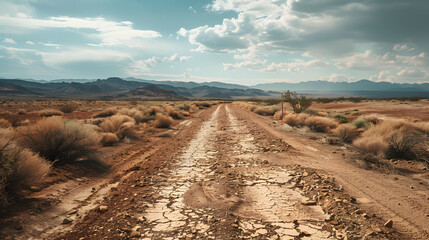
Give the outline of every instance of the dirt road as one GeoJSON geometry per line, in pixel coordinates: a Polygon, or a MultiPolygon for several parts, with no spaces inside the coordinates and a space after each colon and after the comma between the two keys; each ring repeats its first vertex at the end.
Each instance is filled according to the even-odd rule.
{"type": "MultiPolygon", "coordinates": [[[[427,177],[420,175],[424,184],[415,185],[415,180],[406,176],[393,180],[393,176],[387,176],[359,169],[344,161],[341,154],[345,150],[322,144],[299,135],[280,131],[272,120],[227,104],[211,107],[195,118],[181,123],[171,138],[160,138],[141,145],[137,144],[118,153],[117,157],[125,154],[124,163],[115,166],[118,171],[104,177],[95,184],[89,182],[77,189],[90,189],[91,194],[70,209],[64,203],[77,193],[70,194],[64,193],[64,200],[41,212],[31,215],[31,221],[21,220],[22,228],[3,228],[2,234],[10,239],[125,239],[129,238],[144,239],[390,239],[426,239],[428,228],[425,213],[429,213],[427,201],[427,177]],[[382,226],[389,219],[393,220],[393,228],[382,226]],[[413,190],[406,185],[414,183],[413,190]],[[60,216],[52,216],[56,212],[60,216]],[[58,210],[62,206],[66,209],[58,210]]],[[[68,184],[76,184],[76,179],[68,184]]]]}

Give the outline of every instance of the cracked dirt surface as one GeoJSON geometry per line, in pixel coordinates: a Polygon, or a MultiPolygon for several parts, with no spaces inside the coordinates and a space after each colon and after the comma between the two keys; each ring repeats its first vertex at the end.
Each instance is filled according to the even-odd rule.
{"type": "MultiPolygon", "coordinates": [[[[66,215],[73,222],[64,224],[56,223],[51,226],[53,230],[38,236],[26,225],[20,230],[8,230],[9,239],[207,239],[410,239],[409,235],[398,233],[395,228],[383,227],[386,219],[365,208],[361,202],[347,193],[348,185],[338,186],[329,171],[306,168],[307,155],[302,153],[294,141],[269,124],[272,120],[260,117],[229,104],[222,104],[206,110],[194,119],[184,121],[170,138],[164,138],[137,145],[119,154],[126,154],[128,163],[113,177],[106,177],[108,184],[115,184],[100,191],[97,186],[95,192],[100,192],[99,197],[85,208],[90,210],[84,211],[78,206],[66,215]]],[[[311,144],[321,159],[327,152],[311,144]]],[[[34,219],[45,215],[35,214],[34,219]]],[[[90,186],[95,182],[89,182],[84,186],[90,186]]]]}

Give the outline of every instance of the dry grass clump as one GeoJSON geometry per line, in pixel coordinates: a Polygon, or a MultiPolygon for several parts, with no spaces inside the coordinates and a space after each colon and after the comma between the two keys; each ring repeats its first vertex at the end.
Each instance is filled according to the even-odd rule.
{"type": "Polygon", "coordinates": [[[70,103],[67,103],[63,105],[58,109],[62,112],[65,113],[70,113],[74,112],[77,108],[74,104],[70,103]]]}
{"type": "Polygon", "coordinates": [[[24,109],[19,109],[18,111],[18,115],[24,115],[28,112],[24,109]]]}
{"type": "Polygon", "coordinates": [[[179,110],[188,111],[191,109],[191,105],[187,104],[189,103],[185,103],[178,106],[178,108],[179,110]]]}
{"type": "Polygon", "coordinates": [[[10,122],[6,119],[0,118],[0,128],[9,128],[11,126],[10,122]]]}
{"type": "Polygon", "coordinates": [[[116,135],[120,140],[124,139],[125,137],[130,138],[138,138],[138,136],[135,127],[135,123],[134,119],[128,116],[124,115],[116,115],[108,118],[103,121],[99,126],[102,131],[108,133],[112,133],[116,135]]]}
{"type": "Polygon", "coordinates": [[[368,153],[377,154],[385,152],[387,150],[388,146],[387,142],[380,136],[375,136],[371,138],[366,137],[362,137],[357,139],[353,142],[353,145],[357,147],[360,152],[364,153],[368,153]]]}
{"type": "Polygon", "coordinates": [[[182,114],[171,107],[166,105],[165,110],[168,116],[172,117],[174,119],[182,119],[185,117],[182,114]]]}
{"type": "Polygon", "coordinates": [[[39,112],[39,116],[42,117],[61,116],[64,115],[62,114],[64,113],[59,110],[55,109],[45,109],[40,111],[39,112]]]}
{"type": "MultiPolygon", "coordinates": [[[[363,133],[361,138],[357,139],[353,143],[361,152],[366,153],[368,152],[376,154],[383,154],[387,157],[391,158],[412,159],[419,159],[419,156],[427,156],[429,150],[424,146],[427,142],[427,133],[429,132],[426,124],[414,123],[403,120],[385,120],[376,125],[372,125],[368,130],[363,133]]],[[[419,160],[425,160],[424,158],[419,160]]]]}
{"type": "Polygon", "coordinates": [[[152,116],[155,116],[162,111],[161,108],[160,108],[156,106],[152,106],[150,107],[144,111],[144,113],[152,116]]]}
{"type": "Polygon", "coordinates": [[[133,118],[136,124],[138,124],[141,122],[147,122],[147,114],[137,109],[131,108],[133,109],[129,109],[126,108],[119,110],[118,114],[125,115],[126,115],[133,118]]]}
{"type": "Polygon", "coordinates": [[[117,109],[113,107],[110,107],[100,112],[93,116],[96,118],[103,117],[109,117],[114,115],[118,113],[118,110],[117,109]]]}
{"type": "Polygon", "coordinates": [[[96,148],[99,142],[98,134],[94,130],[93,126],[79,123],[73,120],[65,120],[60,117],[51,117],[40,120],[33,124],[20,130],[21,137],[20,141],[27,147],[38,153],[43,157],[50,161],[57,161],[61,163],[67,163],[74,162],[78,160],[88,160],[102,163],[100,153],[96,148]]]}
{"type": "Polygon", "coordinates": [[[103,133],[100,141],[103,145],[104,146],[109,146],[113,145],[117,143],[119,143],[120,140],[116,134],[112,133],[103,133]]]}
{"type": "Polygon", "coordinates": [[[353,125],[357,127],[358,128],[368,129],[371,125],[371,124],[368,120],[362,119],[358,119],[354,121],[353,120],[352,125],[353,125]]]}
{"type": "Polygon", "coordinates": [[[337,128],[333,130],[333,133],[340,138],[345,142],[350,143],[359,136],[359,132],[356,127],[356,126],[348,124],[342,124],[337,127],[337,128]]]}
{"type": "Polygon", "coordinates": [[[261,106],[257,107],[252,111],[260,115],[269,116],[273,116],[275,114],[276,110],[275,108],[268,106],[261,106]]]}
{"type": "Polygon", "coordinates": [[[203,101],[199,102],[193,102],[193,104],[197,106],[199,109],[203,109],[208,108],[212,105],[214,105],[209,102],[203,101]]]}
{"type": "Polygon", "coordinates": [[[172,117],[163,115],[161,114],[157,114],[156,117],[156,119],[154,123],[154,126],[158,128],[170,128],[174,121],[172,117]]]}
{"type": "Polygon", "coordinates": [[[310,128],[311,130],[319,132],[327,132],[332,129],[335,129],[338,125],[338,124],[335,120],[328,118],[316,116],[311,116],[305,120],[304,124],[310,128]]]}
{"type": "Polygon", "coordinates": [[[306,119],[311,116],[307,115],[309,114],[302,113],[298,114],[292,113],[290,113],[283,117],[282,121],[290,126],[296,127],[300,127],[304,125],[305,119],[306,119]]]}
{"type": "Polygon", "coordinates": [[[372,115],[363,115],[365,116],[361,116],[356,120],[364,120],[368,122],[373,124],[377,124],[381,122],[382,120],[377,117],[378,116],[372,115]]]}
{"type": "Polygon", "coordinates": [[[9,131],[5,129],[0,129],[0,204],[0,208],[7,206],[11,200],[10,198],[21,189],[36,185],[46,176],[50,169],[50,164],[45,160],[30,150],[22,147],[13,139],[13,134],[9,131]]]}

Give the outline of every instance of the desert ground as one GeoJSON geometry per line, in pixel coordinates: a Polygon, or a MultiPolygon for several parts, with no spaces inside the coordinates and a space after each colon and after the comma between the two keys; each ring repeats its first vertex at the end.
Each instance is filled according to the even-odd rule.
{"type": "MultiPolygon", "coordinates": [[[[305,113],[295,114],[286,103],[282,117],[279,103],[202,101],[196,102],[64,101],[2,101],[0,105],[3,138],[35,153],[39,151],[49,164],[49,169],[39,182],[24,182],[2,176],[2,206],[0,218],[0,239],[268,239],[429,239],[429,176],[428,165],[429,101],[424,99],[417,101],[377,101],[314,103],[305,113]],[[36,146],[20,139],[31,138],[32,130],[42,121],[79,124],[98,136],[92,149],[82,145],[86,152],[97,151],[98,161],[86,161],[89,156],[82,154],[70,161],[70,155],[50,157],[36,146]],[[392,152],[392,141],[408,144],[407,152],[392,152]],[[116,120],[119,127],[112,130],[116,120]],[[371,139],[378,139],[374,144],[371,139]]],[[[8,159],[7,148],[3,148],[2,160],[8,159]]]]}

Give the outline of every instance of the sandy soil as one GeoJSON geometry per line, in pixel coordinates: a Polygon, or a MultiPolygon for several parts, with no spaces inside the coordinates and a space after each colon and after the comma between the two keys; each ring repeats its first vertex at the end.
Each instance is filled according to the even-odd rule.
{"type": "Polygon", "coordinates": [[[35,204],[25,206],[1,220],[0,238],[5,239],[178,239],[427,239],[429,229],[427,225],[429,209],[428,198],[428,174],[395,176],[360,169],[344,160],[343,156],[348,150],[320,143],[298,134],[279,130],[279,123],[228,104],[223,104],[206,110],[194,118],[186,120],[176,126],[171,137],[157,138],[155,133],[148,134],[144,140],[111,152],[111,157],[115,164],[110,173],[90,178],[72,178],[35,193],[28,198],[35,204]],[[389,220],[393,220],[393,228],[383,225],[389,220]]]}
{"type": "Polygon", "coordinates": [[[346,101],[344,102],[322,103],[313,103],[311,107],[318,110],[327,111],[337,113],[351,113],[351,117],[355,114],[361,115],[362,114],[374,114],[380,116],[381,118],[385,117],[424,121],[429,121],[429,100],[409,101],[386,101],[380,100],[378,101],[364,101],[355,103],[346,101]]]}

